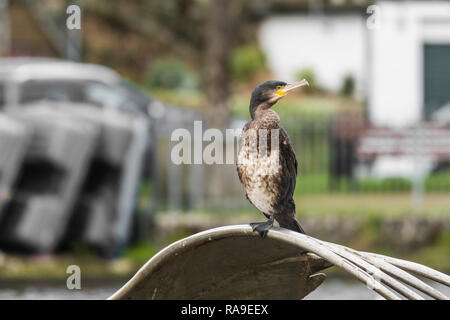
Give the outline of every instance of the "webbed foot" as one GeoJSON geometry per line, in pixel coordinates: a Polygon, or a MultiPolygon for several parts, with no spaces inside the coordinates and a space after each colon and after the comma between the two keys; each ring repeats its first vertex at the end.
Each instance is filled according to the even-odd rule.
{"type": "Polygon", "coordinates": [[[273,216],[266,220],[268,221],[255,223],[250,223],[250,225],[252,228],[252,230],[258,232],[261,237],[264,238],[265,238],[268,232],[273,226],[274,220],[273,216]]]}

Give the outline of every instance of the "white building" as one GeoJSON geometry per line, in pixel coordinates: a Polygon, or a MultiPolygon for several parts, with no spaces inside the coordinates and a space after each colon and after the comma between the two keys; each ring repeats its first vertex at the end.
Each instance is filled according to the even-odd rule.
{"type": "Polygon", "coordinates": [[[360,6],[350,10],[325,7],[318,11],[302,10],[271,15],[263,21],[259,34],[260,44],[266,54],[269,66],[279,79],[294,80],[298,71],[308,68],[313,70],[318,82],[327,89],[337,92],[341,87],[345,76],[352,75],[356,81],[356,93],[368,102],[368,115],[372,124],[380,126],[407,126],[429,117],[432,112],[446,105],[450,105],[450,1],[376,1],[374,5],[370,6],[371,1],[359,1],[360,6]]]}

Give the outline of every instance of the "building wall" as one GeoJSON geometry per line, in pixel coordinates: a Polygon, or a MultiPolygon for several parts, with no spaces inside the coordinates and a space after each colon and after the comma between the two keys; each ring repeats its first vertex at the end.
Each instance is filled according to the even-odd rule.
{"type": "Polygon", "coordinates": [[[277,78],[285,80],[294,80],[299,70],[309,67],[313,70],[319,83],[327,89],[337,91],[341,88],[344,77],[348,74],[355,76],[357,93],[367,98],[369,119],[374,125],[399,127],[412,125],[423,119],[424,87],[423,52],[424,44],[450,44],[450,1],[424,1],[378,1],[378,28],[368,29],[365,16],[356,13],[312,15],[308,14],[276,15],[268,18],[262,23],[259,33],[260,43],[267,56],[268,64],[277,78]]]}
{"type": "Polygon", "coordinates": [[[344,77],[351,74],[357,82],[357,92],[362,93],[365,81],[366,36],[365,19],[362,15],[354,14],[337,14],[315,15],[303,13],[289,15],[277,15],[269,17],[263,22],[259,31],[259,40],[262,48],[266,54],[268,65],[278,79],[290,81],[295,80],[298,72],[303,69],[308,68],[313,70],[319,84],[325,88],[334,91],[339,91],[342,86],[344,77]]]}
{"type": "Polygon", "coordinates": [[[369,83],[369,116],[372,123],[376,125],[401,126],[407,126],[422,120],[424,78],[423,71],[423,43],[450,44],[450,2],[440,1],[412,1],[396,2],[380,1],[380,27],[369,32],[371,49],[370,54],[371,75],[369,83]]]}

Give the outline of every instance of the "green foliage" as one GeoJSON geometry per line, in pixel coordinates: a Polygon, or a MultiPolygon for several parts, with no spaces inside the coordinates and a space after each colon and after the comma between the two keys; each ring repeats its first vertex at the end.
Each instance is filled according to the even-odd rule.
{"type": "Polygon", "coordinates": [[[411,181],[407,179],[401,178],[397,178],[375,179],[371,179],[362,179],[358,181],[358,189],[362,192],[381,192],[386,191],[384,192],[393,191],[407,191],[411,190],[411,181]]]}
{"type": "Polygon", "coordinates": [[[134,245],[124,251],[123,257],[131,260],[137,263],[143,263],[145,262],[155,254],[161,249],[157,247],[155,243],[149,242],[144,242],[134,245]]]}
{"type": "Polygon", "coordinates": [[[320,85],[317,80],[314,72],[313,69],[309,68],[305,68],[305,69],[300,70],[297,74],[296,78],[299,80],[305,79],[309,82],[309,86],[305,86],[303,87],[303,91],[307,93],[316,93],[323,92],[324,90],[320,85]]]}
{"type": "Polygon", "coordinates": [[[232,58],[232,76],[235,81],[240,82],[244,82],[249,80],[257,73],[265,70],[265,64],[266,60],[264,54],[261,49],[255,44],[238,47],[234,52],[232,58]]]}
{"type": "MultiPolygon", "coordinates": [[[[284,125],[290,125],[286,122],[291,122],[295,123],[298,119],[315,120],[320,121],[327,119],[337,112],[340,106],[344,103],[350,106],[358,109],[362,107],[359,102],[351,101],[346,101],[340,97],[312,96],[306,96],[298,97],[293,95],[284,98],[273,107],[273,108],[279,115],[284,125]]],[[[249,106],[250,94],[245,95],[234,96],[231,102],[231,107],[233,116],[249,119],[249,106]]],[[[306,86],[301,89],[306,88],[306,86]]]]}
{"type": "Polygon", "coordinates": [[[194,109],[200,109],[206,105],[206,98],[204,94],[201,90],[183,89],[174,89],[156,88],[152,88],[149,92],[152,96],[161,101],[167,104],[174,105],[181,108],[194,109]]]}
{"type": "Polygon", "coordinates": [[[405,257],[406,259],[419,262],[425,265],[430,266],[435,269],[444,271],[448,273],[448,270],[450,270],[450,260],[449,256],[450,240],[450,233],[447,229],[440,233],[435,242],[423,248],[417,248],[417,250],[414,250],[412,257],[405,257]]]}
{"type": "MultiPolygon", "coordinates": [[[[403,178],[393,178],[381,179],[367,178],[356,180],[353,185],[350,178],[339,178],[335,183],[332,191],[340,193],[345,193],[353,191],[360,193],[387,192],[385,193],[410,192],[412,188],[412,184],[411,180],[403,178]]],[[[304,159],[300,159],[298,181],[295,191],[295,195],[306,194],[317,194],[330,192],[330,178],[328,174],[326,165],[318,166],[319,170],[311,170],[311,165],[308,158],[304,159]]],[[[425,192],[441,192],[450,190],[450,173],[438,174],[440,175],[433,174],[426,178],[425,183],[425,192]]],[[[327,151],[325,149],[314,152],[306,147],[307,151],[305,153],[305,148],[299,148],[299,152],[303,150],[304,154],[313,152],[313,159],[323,158],[327,155],[320,153],[327,151]]]]}
{"type": "Polygon", "coordinates": [[[450,232],[442,232],[438,238],[436,240],[436,244],[444,248],[450,249],[450,232]]]}
{"type": "Polygon", "coordinates": [[[372,243],[372,245],[379,243],[379,238],[381,227],[382,224],[384,219],[385,219],[382,214],[381,214],[374,213],[370,214],[365,217],[365,221],[362,225],[361,231],[364,242],[372,243]]]}
{"type": "MultiPolygon", "coordinates": [[[[409,192],[412,188],[412,184],[411,180],[403,178],[397,178],[375,179],[368,178],[366,179],[362,179],[358,181],[358,187],[359,191],[364,192],[409,192]]],[[[442,173],[429,175],[425,180],[425,192],[433,192],[446,191],[450,190],[450,172],[447,171],[442,173]]]]}
{"type": "Polygon", "coordinates": [[[343,83],[340,91],[342,95],[347,96],[349,97],[353,95],[355,88],[355,80],[353,76],[352,75],[348,75],[343,79],[343,83]]]}
{"type": "Polygon", "coordinates": [[[179,89],[197,89],[199,86],[198,76],[184,63],[180,60],[173,58],[165,58],[156,61],[151,64],[147,72],[146,81],[146,86],[150,88],[179,89]]]}
{"type": "Polygon", "coordinates": [[[87,244],[79,242],[78,242],[74,244],[72,248],[72,253],[77,256],[82,257],[86,257],[91,256],[93,257],[97,255],[96,251],[92,248],[87,245],[87,244]]]}
{"type": "Polygon", "coordinates": [[[294,190],[295,195],[306,194],[323,193],[327,193],[329,188],[328,189],[329,183],[328,178],[329,178],[328,174],[324,173],[317,173],[303,174],[302,170],[303,164],[303,160],[299,165],[300,166],[297,178],[297,181],[295,191],[294,190]]]}
{"type": "Polygon", "coordinates": [[[140,264],[144,263],[162,249],[172,243],[188,236],[192,234],[184,230],[177,230],[164,236],[160,241],[156,241],[144,242],[138,243],[126,249],[123,254],[123,258],[127,259],[135,263],[140,264]]]}
{"type": "Polygon", "coordinates": [[[138,202],[138,209],[139,211],[143,211],[148,210],[153,200],[152,198],[153,192],[153,183],[146,178],[143,178],[139,187],[138,202]]]}
{"type": "Polygon", "coordinates": [[[425,181],[425,190],[428,191],[437,191],[450,190],[450,171],[444,171],[446,172],[437,173],[430,175],[425,181]]]}

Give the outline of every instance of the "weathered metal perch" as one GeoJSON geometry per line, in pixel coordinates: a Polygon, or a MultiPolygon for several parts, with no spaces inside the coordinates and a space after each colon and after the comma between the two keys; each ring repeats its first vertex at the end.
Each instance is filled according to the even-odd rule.
{"type": "Polygon", "coordinates": [[[444,294],[412,275],[414,273],[450,287],[450,276],[416,263],[371,253],[361,252],[346,247],[280,228],[273,228],[263,240],[258,234],[253,232],[249,225],[235,225],[206,230],[173,243],[154,256],[137,272],[135,276],[108,299],[301,299],[317,288],[326,278],[325,274],[318,272],[334,265],[344,270],[386,299],[424,299],[424,295],[437,299],[449,299],[444,294]]]}

